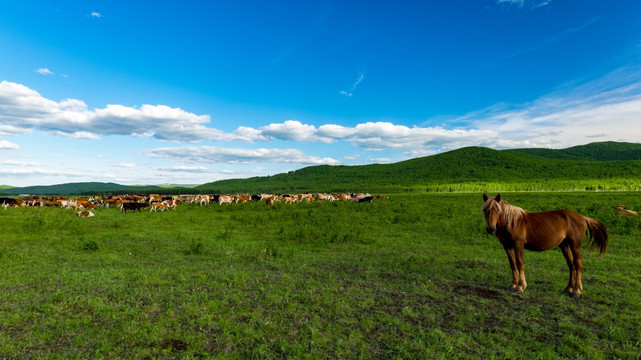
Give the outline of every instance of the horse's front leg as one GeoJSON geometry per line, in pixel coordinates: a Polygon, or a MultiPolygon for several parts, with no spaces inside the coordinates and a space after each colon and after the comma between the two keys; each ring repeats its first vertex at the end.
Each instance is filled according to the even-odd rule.
{"type": "Polygon", "coordinates": [[[524,269],[524,249],[523,244],[517,244],[514,249],[516,266],[518,274],[518,278],[517,285],[515,290],[519,292],[524,292],[527,286],[527,284],[524,269]]]}
{"type": "Polygon", "coordinates": [[[512,283],[507,290],[512,291],[517,291],[518,284],[519,280],[519,273],[517,268],[516,261],[515,249],[512,247],[508,247],[504,246],[508,259],[512,273],[512,283]]]}

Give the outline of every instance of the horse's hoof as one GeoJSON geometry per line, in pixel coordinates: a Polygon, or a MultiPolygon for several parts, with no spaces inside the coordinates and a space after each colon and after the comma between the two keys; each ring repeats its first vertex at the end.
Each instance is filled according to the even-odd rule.
{"type": "Polygon", "coordinates": [[[575,299],[579,299],[581,297],[581,293],[573,292],[570,294],[571,298],[575,299]]]}

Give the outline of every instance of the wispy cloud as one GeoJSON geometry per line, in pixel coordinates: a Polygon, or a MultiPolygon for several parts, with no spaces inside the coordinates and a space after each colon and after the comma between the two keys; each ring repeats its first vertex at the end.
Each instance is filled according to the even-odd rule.
{"type": "Polygon", "coordinates": [[[364,79],[364,74],[360,73],[359,77],[354,83],[351,88],[347,90],[343,90],[339,92],[339,93],[348,97],[352,97],[353,95],[353,93],[359,85],[364,79]]]}
{"type": "Polygon", "coordinates": [[[40,164],[39,163],[31,162],[19,161],[7,160],[2,162],[2,165],[15,166],[40,166],[40,164]]]}
{"type": "Polygon", "coordinates": [[[0,125],[0,136],[11,136],[28,133],[31,131],[28,129],[23,128],[9,125],[0,125]]]}
{"type": "Polygon", "coordinates": [[[4,140],[0,140],[0,150],[15,150],[20,148],[21,147],[17,144],[4,140]]]}
{"type": "Polygon", "coordinates": [[[546,39],[540,41],[525,49],[518,51],[505,57],[504,59],[509,59],[546,48],[563,40],[569,36],[570,34],[578,32],[584,29],[600,19],[601,19],[601,15],[593,18],[582,24],[578,26],[567,29],[546,39]]]}
{"type": "Polygon", "coordinates": [[[91,12],[90,15],[90,17],[95,18],[101,18],[104,16],[101,13],[97,12],[91,12]]]}
{"type": "Polygon", "coordinates": [[[212,170],[206,167],[202,166],[186,166],[182,165],[184,166],[178,166],[159,168],[156,170],[167,172],[177,172],[198,173],[209,173],[213,172],[212,170]]]}
{"type": "Polygon", "coordinates": [[[135,163],[125,162],[117,162],[115,163],[111,163],[110,166],[124,168],[131,168],[136,167],[136,165],[135,163]]]}
{"type": "Polygon", "coordinates": [[[142,154],[149,157],[180,161],[212,163],[247,164],[259,162],[280,163],[292,163],[304,165],[310,165],[329,164],[336,165],[341,163],[339,161],[328,157],[324,158],[313,156],[307,156],[301,150],[295,149],[271,149],[261,148],[255,149],[233,148],[229,148],[206,146],[197,147],[195,146],[189,146],[185,147],[172,147],[158,148],[145,151],[142,154]]]}
{"type": "Polygon", "coordinates": [[[493,147],[505,148],[525,146],[558,148],[582,144],[592,141],[603,141],[607,140],[618,141],[641,142],[641,68],[624,68],[613,72],[599,79],[580,85],[561,89],[529,103],[516,106],[497,106],[469,114],[458,120],[468,122],[471,127],[497,131],[501,136],[490,140],[486,143],[493,147]]]}
{"type": "Polygon", "coordinates": [[[496,0],[496,4],[503,4],[507,5],[516,6],[520,8],[538,8],[549,5],[553,0],[496,0]]]}
{"type": "Polygon", "coordinates": [[[54,74],[50,69],[46,68],[39,68],[35,70],[34,71],[42,75],[48,76],[49,75],[54,75],[54,74]]]}
{"type": "Polygon", "coordinates": [[[96,135],[85,131],[81,131],[69,132],[57,130],[53,130],[53,131],[48,132],[53,135],[66,137],[71,138],[79,139],[92,140],[96,140],[101,139],[96,135]]]}

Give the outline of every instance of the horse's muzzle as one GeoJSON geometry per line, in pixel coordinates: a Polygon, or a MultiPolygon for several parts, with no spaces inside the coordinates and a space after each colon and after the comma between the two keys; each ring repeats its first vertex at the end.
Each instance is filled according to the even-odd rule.
{"type": "Polygon", "coordinates": [[[487,227],[486,228],[487,233],[492,235],[496,233],[496,226],[492,226],[492,227],[489,226],[487,227]]]}

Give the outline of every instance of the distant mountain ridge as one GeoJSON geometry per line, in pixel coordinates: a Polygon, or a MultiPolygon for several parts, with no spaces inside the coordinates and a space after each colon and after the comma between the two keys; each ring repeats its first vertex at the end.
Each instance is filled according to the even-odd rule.
{"type": "Polygon", "coordinates": [[[62,194],[75,195],[93,193],[142,192],[175,193],[199,193],[322,192],[362,191],[375,192],[427,191],[448,191],[482,189],[494,186],[503,189],[527,190],[546,189],[606,189],[614,183],[617,189],[641,190],[641,144],[617,142],[599,142],[559,150],[545,149],[521,149],[497,150],[481,147],[468,147],[430,156],[412,159],[390,164],[376,164],[349,166],[341,165],[337,166],[323,165],[306,167],[295,171],[268,176],[222,180],[193,187],[135,186],[126,186],[113,183],[75,183],[46,186],[17,187],[0,190],[0,195],[37,194],[41,195],[62,194]]]}
{"type": "Polygon", "coordinates": [[[0,195],[18,195],[22,194],[41,195],[79,195],[91,192],[117,192],[121,191],[125,192],[159,189],[157,186],[128,186],[115,183],[91,182],[80,182],[76,183],[69,183],[46,186],[13,187],[0,190],[0,195]]]}

